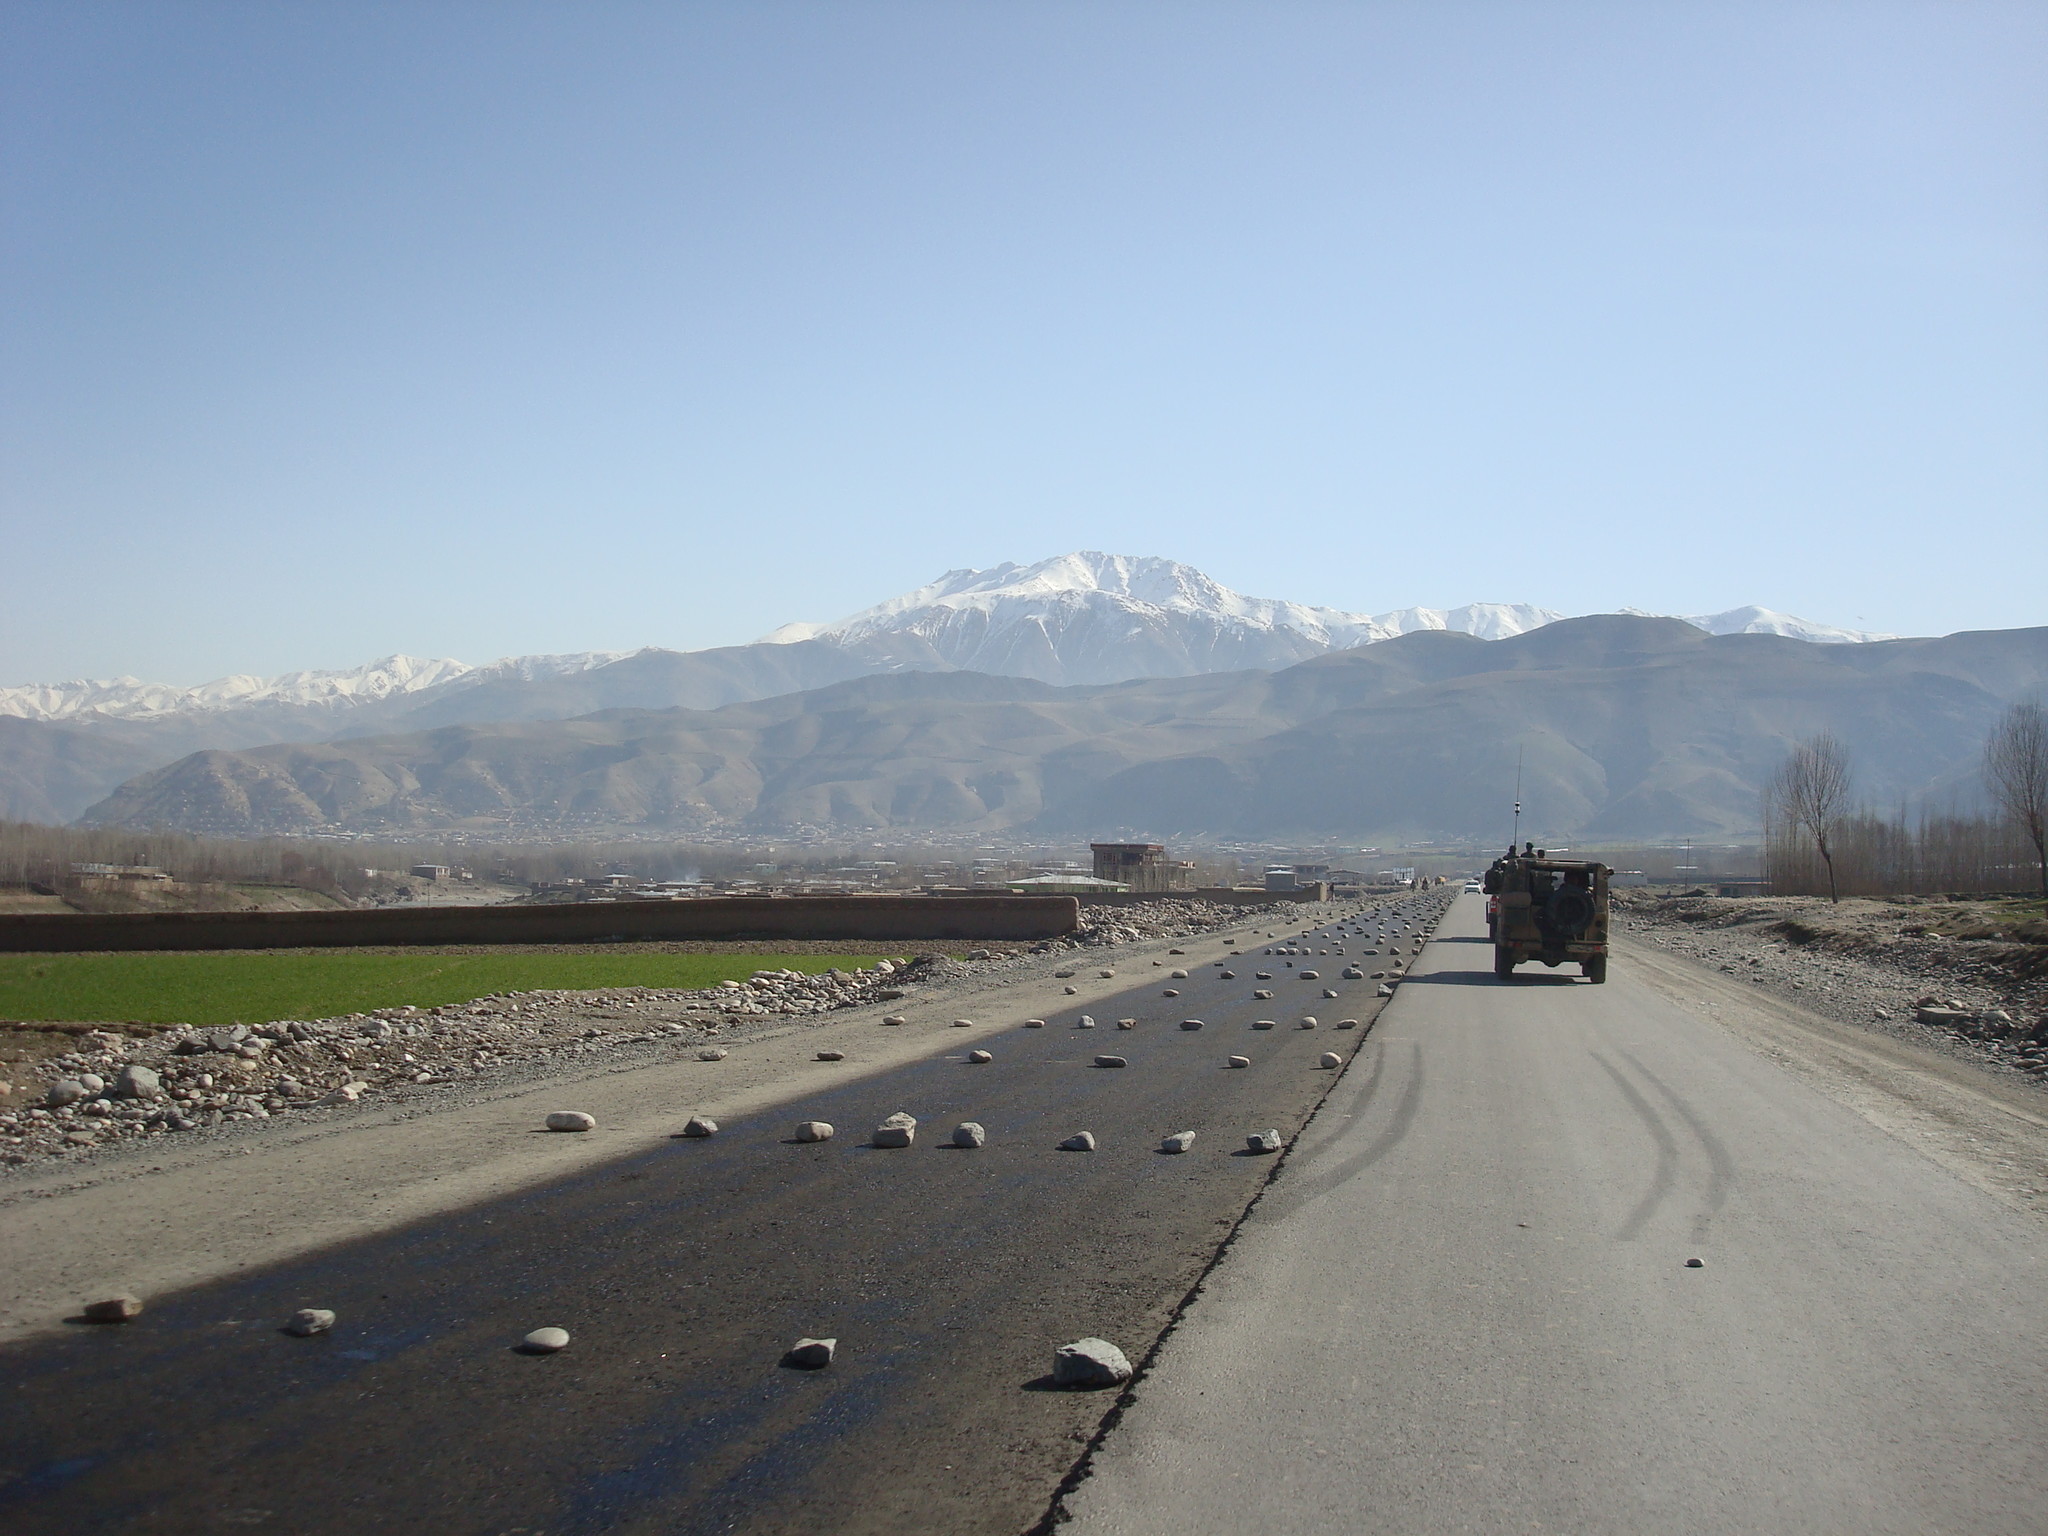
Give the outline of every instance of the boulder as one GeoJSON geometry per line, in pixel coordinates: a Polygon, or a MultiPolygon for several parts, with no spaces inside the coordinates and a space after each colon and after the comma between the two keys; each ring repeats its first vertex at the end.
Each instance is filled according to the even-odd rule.
{"type": "Polygon", "coordinates": [[[1335,1027],[1340,1030],[1358,1028],[1358,1020],[1354,1019],[1345,1019],[1339,1021],[1335,1027]]]}
{"type": "Polygon", "coordinates": [[[811,1143],[828,1141],[834,1136],[834,1127],[826,1122],[812,1120],[798,1123],[793,1137],[797,1142],[811,1143]]]}
{"type": "Polygon", "coordinates": [[[954,1019],[952,1022],[952,1027],[959,1028],[973,1028],[973,1021],[968,1019],[954,1019]]]}
{"type": "Polygon", "coordinates": [[[585,1112],[557,1111],[546,1115],[545,1128],[553,1132],[586,1132],[596,1129],[595,1117],[585,1112]]]}
{"type": "Polygon", "coordinates": [[[302,1308],[295,1312],[285,1326],[285,1331],[297,1337],[309,1337],[330,1331],[336,1323],[336,1314],[330,1310],[315,1308],[302,1308]]]}
{"type": "Polygon", "coordinates": [[[58,1079],[50,1084],[45,1094],[45,1103],[50,1107],[61,1107],[73,1104],[90,1097],[90,1093],[83,1083],[76,1079],[58,1079]]]}
{"type": "Polygon", "coordinates": [[[1178,1154],[1188,1152],[1195,1141],[1195,1133],[1191,1130],[1171,1134],[1163,1139],[1160,1150],[1164,1153],[1178,1154]]]}
{"type": "Polygon", "coordinates": [[[984,1049],[977,1049],[969,1052],[967,1058],[968,1062],[976,1064],[985,1064],[993,1061],[992,1053],[984,1049]]]}
{"type": "Polygon", "coordinates": [[[1099,1054],[1094,1057],[1093,1065],[1099,1068],[1123,1068],[1128,1066],[1127,1058],[1121,1055],[1105,1054],[1099,1054]]]}
{"type": "Polygon", "coordinates": [[[891,1015],[883,1018],[880,1022],[886,1026],[899,1026],[907,1024],[907,1017],[900,1015],[891,1015]]]}
{"type": "Polygon", "coordinates": [[[1320,1056],[1318,1062],[1319,1067],[1326,1069],[1335,1069],[1341,1067],[1343,1063],[1343,1059],[1338,1053],[1325,1051],[1320,1056]]]}
{"type": "Polygon", "coordinates": [[[887,1117],[872,1134],[871,1144],[878,1148],[907,1148],[913,1145],[917,1123],[915,1118],[904,1112],[897,1112],[887,1117]]]}
{"type": "Polygon", "coordinates": [[[1259,1154],[1276,1153],[1281,1149],[1282,1141],[1278,1129],[1268,1129],[1247,1135],[1246,1142],[1248,1151],[1259,1154]]]}
{"type": "Polygon", "coordinates": [[[845,1059],[845,1052],[838,1050],[820,1050],[815,1053],[815,1059],[821,1062],[837,1062],[845,1059]]]}
{"type": "Polygon", "coordinates": [[[1202,1019],[1182,1019],[1179,1026],[1182,1031],[1198,1031],[1205,1027],[1202,1019]]]}
{"type": "Polygon", "coordinates": [[[570,1337],[565,1329],[550,1326],[536,1329],[528,1333],[521,1342],[522,1351],[531,1354],[551,1354],[567,1347],[570,1337]]]}
{"type": "Polygon", "coordinates": [[[163,1097],[163,1091],[158,1073],[147,1066],[131,1063],[122,1067],[114,1079],[113,1093],[121,1098],[154,1100],[163,1097]]]}
{"type": "Polygon", "coordinates": [[[1248,1068],[1251,1064],[1251,1060],[1248,1056],[1232,1055],[1227,1058],[1228,1067],[1237,1069],[1248,1068]]]}
{"type": "Polygon", "coordinates": [[[705,1062],[714,1062],[724,1060],[729,1053],[725,1047],[709,1047],[698,1051],[698,1060],[705,1062]]]}
{"type": "Polygon", "coordinates": [[[964,1148],[980,1148],[986,1143],[986,1132],[980,1123],[968,1121],[956,1126],[951,1135],[952,1146],[964,1148]]]}
{"type": "Polygon", "coordinates": [[[124,1323],[140,1315],[144,1304],[139,1298],[128,1294],[119,1294],[89,1303],[81,1311],[86,1320],[97,1323],[124,1323]]]}
{"type": "Polygon", "coordinates": [[[718,1133],[719,1127],[715,1120],[701,1115],[693,1115],[686,1122],[680,1134],[684,1137],[694,1139],[708,1138],[718,1133]]]}
{"type": "Polygon", "coordinates": [[[1058,1149],[1073,1151],[1093,1151],[1096,1146],[1096,1140],[1091,1132],[1083,1131],[1067,1138],[1058,1144],[1058,1149]]]}
{"type": "Polygon", "coordinates": [[[1090,1389],[1118,1386],[1132,1378],[1133,1370],[1126,1356],[1118,1347],[1098,1338],[1088,1337],[1060,1347],[1055,1353],[1052,1376],[1055,1387],[1090,1389]]]}
{"type": "Polygon", "coordinates": [[[1274,999],[1275,993],[1271,990],[1255,990],[1253,994],[1253,999],[1263,1001],[1274,999]]]}
{"type": "Polygon", "coordinates": [[[1042,1029],[1046,1027],[1045,1020],[1037,1018],[1025,1020],[1023,1027],[1027,1029],[1042,1029]]]}

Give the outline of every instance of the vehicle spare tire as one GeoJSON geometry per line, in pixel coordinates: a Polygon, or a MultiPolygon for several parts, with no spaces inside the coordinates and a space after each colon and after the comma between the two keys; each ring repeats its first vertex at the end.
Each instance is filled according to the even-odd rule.
{"type": "Polygon", "coordinates": [[[1546,903],[1545,912],[1548,927],[1564,937],[1575,937],[1584,932],[1592,923],[1595,909],[1591,893],[1581,887],[1566,885],[1553,890],[1546,903]]]}

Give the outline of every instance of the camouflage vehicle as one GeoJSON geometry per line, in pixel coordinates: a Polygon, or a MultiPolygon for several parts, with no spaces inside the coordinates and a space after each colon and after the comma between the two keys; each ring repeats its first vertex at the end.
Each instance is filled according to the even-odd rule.
{"type": "Polygon", "coordinates": [[[1575,960],[1588,980],[1597,985],[1606,980],[1609,926],[1609,868],[1601,863],[1550,858],[1527,847],[1522,854],[1510,853],[1490,867],[1483,881],[1497,978],[1508,979],[1516,964],[1534,959],[1552,967],[1575,960]]]}

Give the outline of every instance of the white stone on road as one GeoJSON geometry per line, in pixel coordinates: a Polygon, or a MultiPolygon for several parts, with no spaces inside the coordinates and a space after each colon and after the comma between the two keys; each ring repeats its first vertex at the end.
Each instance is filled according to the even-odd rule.
{"type": "Polygon", "coordinates": [[[547,1114],[545,1121],[546,1130],[557,1132],[586,1132],[596,1129],[595,1117],[585,1112],[573,1111],[558,1111],[547,1114]]]}
{"type": "Polygon", "coordinates": [[[968,1148],[978,1148],[986,1143],[986,1133],[984,1127],[977,1122],[967,1121],[955,1126],[951,1136],[952,1144],[957,1147],[968,1148]]]}
{"type": "Polygon", "coordinates": [[[1195,1132],[1188,1130],[1167,1135],[1161,1142],[1161,1152],[1177,1154],[1188,1152],[1195,1141],[1195,1132]]]}
{"type": "Polygon", "coordinates": [[[1118,1385],[1129,1380],[1133,1373],[1129,1360],[1117,1346],[1099,1338],[1088,1337],[1060,1347],[1054,1356],[1053,1379],[1055,1386],[1074,1388],[1100,1388],[1118,1385]]]}
{"type": "Polygon", "coordinates": [[[330,1331],[336,1323],[336,1315],[332,1310],[316,1308],[302,1308],[293,1313],[286,1325],[286,1331],[295,1336],[309,1337],[330,1331]]]}
{"type": "Polygon", "coordinates": [[[794,1139],[799,1142],[811,1143],[829,1141],[835,1133],[834,1127],[828,1122],[812,1120],[799,1123],[795,1129],[794,1139]]]}
{"type": "Polygon", "coordinates": [[[556,1352],[566,1347],[570,1341],[569,1332],[559,1327],[549,1326],[533,1330],[524,1336],[521,1347],[528,1353],[543,1354],[556,1352]]]}
{"type": "Polygon", "coordinates": [[[1091,1132],[1083,1131],[1068,1138],[1059,1143],[1059,1150],[1080,1151],[1093,1151],[1096,1146],[1096,1139],[1091,1132]]]}

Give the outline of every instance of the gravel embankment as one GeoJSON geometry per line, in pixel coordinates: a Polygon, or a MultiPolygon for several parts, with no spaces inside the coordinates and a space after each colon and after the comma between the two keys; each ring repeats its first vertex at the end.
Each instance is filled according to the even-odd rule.
{"type": "Polygon", "coordinates": [[[1269,916],[1194,900],[1088,910],[1076,934],[1010,954],[978,948],[962,959],[933,955],[882,961],[871,968],[811,974],[776,970],[697,991],[632,988],[504,994],[430,1009],[399,1007],[329,1019],[167,1030],[145,1036],[97,1029],[80,1037],[78,1048],[34,1064],[36,1100],[0,1112],[0,1165],[17,1167],[54,1156],[86,1156],[95,1148],[151,1136],[234,1131],[236,1125],[376,1098],[417,1099],[461,1085],[480,1087],[544,1074],[557,1064],[588,1065],[720,1048],[796,1022],[909,997],[919,985],[999,972],[1067,952],[1190,935],[1269,916]]]}
{"type": "Polygon", "coordinates": [[[1732,899],[1616,893],[1615,925],[1631,936],[1707,964],[1821,1014],[1963,1058],[2008,1079],[2048,1082],[2048,945],[1968,919],[1974,915],[1966,905],[1848,900],[1838,906],[1807,898],[1732,899]]]}

